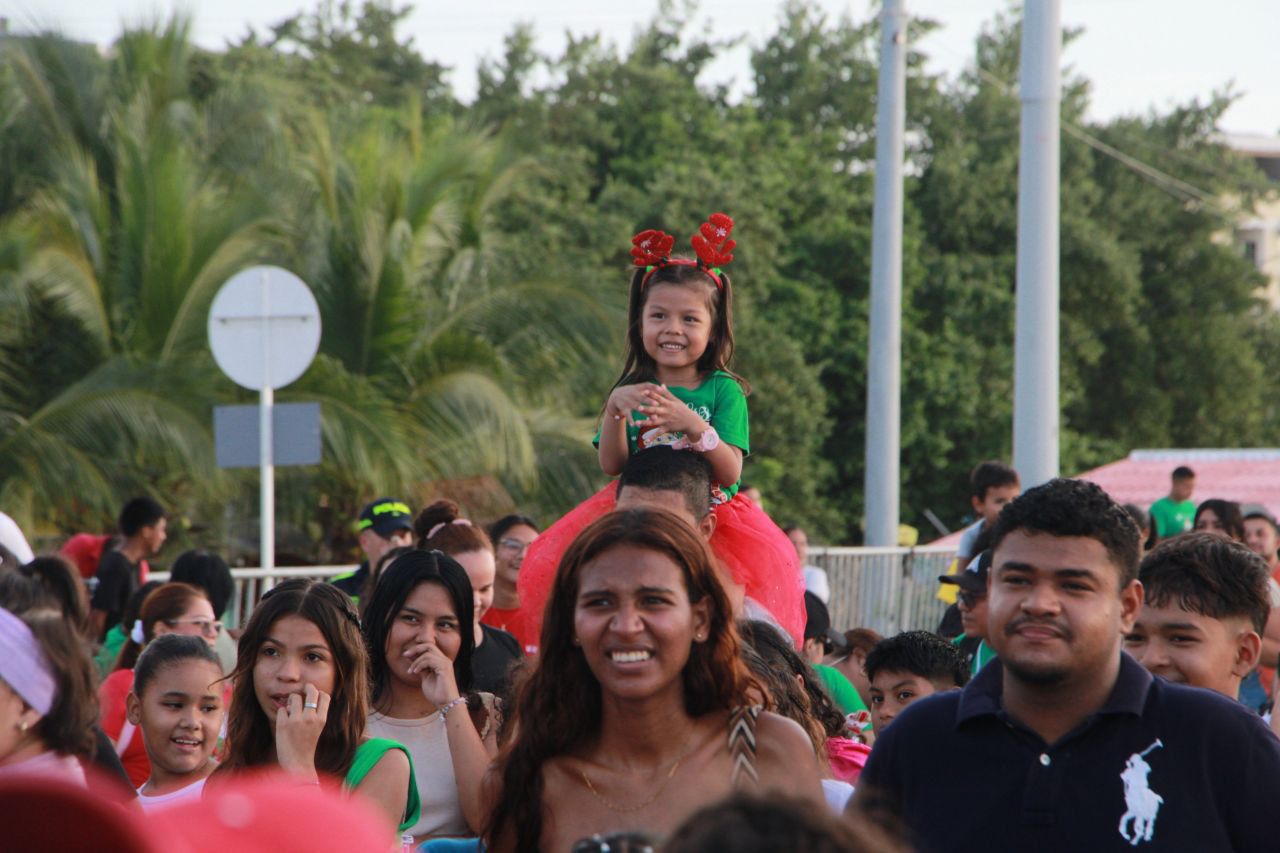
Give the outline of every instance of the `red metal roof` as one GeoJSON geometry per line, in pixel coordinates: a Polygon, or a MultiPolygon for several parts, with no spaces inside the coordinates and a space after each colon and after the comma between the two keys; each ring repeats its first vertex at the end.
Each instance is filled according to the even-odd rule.
{"type": "MultiPolygon", "coordinates": [[[[1262,504],[1274,515],[1280,516],[1280,448],[1250,448],[1246,449],[1178,449],[1134,450],[1128,457],[1077,475],[1077,479],[1088,480],[1101,486],[1116,502],[1137,504],[1145,510],[1156,500],[1168,494],[1172,470],[1181,464],[1192,468],[1196,475],[1195,489],[1192,499],[1198,502],[1212,498],[1220,498],[1246,504],[1262,504]]],[[[933,545],[955,545],[960,537],[958,531],[928,544],[933,545]]]]}

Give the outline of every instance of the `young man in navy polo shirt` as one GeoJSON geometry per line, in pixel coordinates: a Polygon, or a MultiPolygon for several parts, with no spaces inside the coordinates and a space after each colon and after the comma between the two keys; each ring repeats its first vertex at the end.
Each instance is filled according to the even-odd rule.
{"type": "Polygon", "coordinates": [[[1144,599],[1137,574],[1139,533],[1127,514],[1095,484],[1055,479],[1022,495],[1004,510],[994,530],[989,599],[989,638],[999,657],[961,691],[942,693],[913,704],[881,735],[859,782],[858,800],[868,807],[878,804],[900,813],[919,851],[1061,851],[1137,849],[1144,851],[1245,851],[1277,849],[1277,836],[1270,809],[1280,798],[1280,743],[1254,714],[1218,693],[1158,681],[1120,649],[1123,636],[1131,631],[1144,599]]]}

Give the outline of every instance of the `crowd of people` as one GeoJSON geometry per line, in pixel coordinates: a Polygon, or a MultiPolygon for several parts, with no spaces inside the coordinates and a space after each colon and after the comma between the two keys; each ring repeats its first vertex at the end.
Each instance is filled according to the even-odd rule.
{"type": "Polygon", "coordinates": [[[448,499],[415,510],[396,496],[371,500],[353,521],[365,562],[343,577],[284,580],[252,604],[245,624],[233,624],[235,587],[225,559],[207,550],[178,555],[163,583],[148,577],[166,538],[166,510],[150,497],[123,506],[116,537],[73,536],[59,556],[36,556],[6,516],[0,537],[0,826],[24,850],[61,843],[110,849],[617,851],[894,851],[1122,849],[1249,851],[1274,847],[1266,801],[1280,793],[1280,743],[1270,726],[1280,646],[1277,521],[1264,509],[1214,500],[1191,504],[1195,475],[1179,467],[1169,495],[1147,510],[1119,505],[1093,483],[1057,479],[1025,491],[1012,467],[985,461],[971,473],[973,515],[938,593],[951,605],[939,624],[884,637],[865,626],[833,626],[833,578],[809,561],[804,528],[777,525],[740,483],[749,437],[744,380],[730,372],[732,222],[717,213],[694,236],[695,259],[674,257],[672,237],[653,231],[636,236],[626,365],[602,409],[597,444],[602,472],[618,479],[546,529],[520,513],[481,526],[448,499]]]}

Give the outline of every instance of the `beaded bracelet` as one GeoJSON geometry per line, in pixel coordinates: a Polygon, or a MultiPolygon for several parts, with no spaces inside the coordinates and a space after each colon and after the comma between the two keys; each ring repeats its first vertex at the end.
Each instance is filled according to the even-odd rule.
{"type": "Polygon", "coordinates": [[[439,709],[442,719],[447,719],[448,712],[457,706],[466,702],[465,697],[460,696],[439,707],[439,709]]]}

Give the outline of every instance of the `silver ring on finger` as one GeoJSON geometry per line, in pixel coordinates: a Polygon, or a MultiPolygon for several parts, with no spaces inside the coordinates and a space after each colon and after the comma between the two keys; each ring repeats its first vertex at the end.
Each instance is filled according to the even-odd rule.
{"type": "Polygon", "coordinates": [[[303,704],[303,709],[311,709],[315,710],[318,709],[318,703],[307,702],[303,704]]]}

